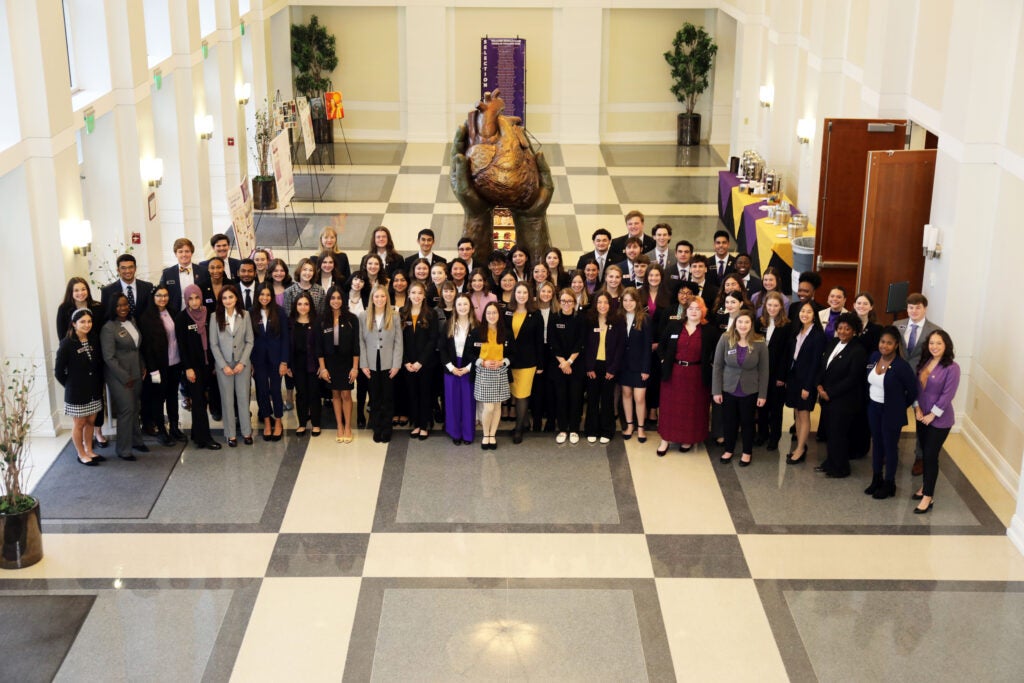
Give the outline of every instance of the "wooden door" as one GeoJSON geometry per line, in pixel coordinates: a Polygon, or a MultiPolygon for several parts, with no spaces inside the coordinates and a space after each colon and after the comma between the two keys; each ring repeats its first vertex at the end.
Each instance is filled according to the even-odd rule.
{"type": "Polygon", "coordinates": [[[823,284],[817,298],[822,301],[831,287],[841,285],[852,295],[856,285],[863,216],[867,154],[873,150],[902,150],[906,147],[907,121],[890,119],[825,119],[816,225],[815,268],[822,275],[823,284]]]}
{"type": "Polygon", "coordinates": [[[890,283],[909,282],[909,292],[921,292],[925,258],[922,251],[923,227],[930,219],[930,215],[936,156],[936,149],[911,151],[869,152],[862,238],[859,254],[860,265],[856,286],[857,291],[870,291],[875,297],[875,310],[880,322],[884,324],[893,321],[893,315],[885,313],[885,303],[890,283]]]}

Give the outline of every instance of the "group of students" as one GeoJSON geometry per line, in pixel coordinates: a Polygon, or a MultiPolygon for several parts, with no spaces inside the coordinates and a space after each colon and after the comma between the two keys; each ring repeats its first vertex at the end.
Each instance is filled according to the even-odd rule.
{"type": "Polygon", "coordinates": [[[817,468],[833,478],[849,476],[849,459],[865,455],[874,440],[873,481],[866,492],[880,499],[895,493],[896,440],[915,399],[924,483],[921,510],[931,509],[938,452],[953,421],[951,402],[960,376],[948,335],[923,318],[927,303],[919,293],[908,298],[909,327],[883,329],[875,320],[871,294],[859,293],[849,313],[843,288],[832,288],[824,307],[813,298],[822,281],[816,273],[803,273],[793,301],[781,291],[779,274],[770,268],[758,279],[746,255],[730,256],[728,232],[715,233],[715,253],[705,258],[681,239],[668,263],[669,225],[654,226],[655,240],[643,234],[643,215],[629,212],[626,235],[614,240],[604,228],[593,234],[594,247],[568,272],[557,247],[535,259],[522,247],[493,252],[486,264],[476,259],[473,241],[462,237],[450,263],[433,251],[434,232],[420,230],[417,254],[401,257],[386,226],[377,228],[355,271],[337,245],[336,231],[325,228],[317,256],[301,259],[293,273],[267,250],[258,248],[251,259],[230,259],[227,236],[212,237],[213,258],[193,264],[194,245],[184,237],[173,244],[177,263],[164,271],[157,286],[135,279],[134,256],[118,257],[119,280],[104,287],[98,304],[82,278],[72,278],[58,312],[57,331],[66,335],[58,352],[57,377],[65,386],[66,413],[75,419],[74,443],[82,464],[99,463],[104,380],[118,420],[117,456],[133,460],[132,449],[144,451],[143,428],[167,442],[185,438],[178,426],[177,395],[180,384],[193,415],[192,440],[201,447],[220,448],[210,433],[208,411],[223,422],[228,445],[251,444],[250,391],[255,384],[264,440],[281,439],[283,413],[294,399],[299,434],[321,434],[321,399],[333,405],[339,444],[353,440],[352,424],[370,427],[375,441],[388,442],[395,426],[411,425],[410,436],[425,440],[439,419],[455,445],[473,442],[480,423],[482,449],[496,449],[499,421],[513,419],[512,440],[518,444],[528,430],[553,432],[557,443],[610,442],[620,421],[622,438],[647,442],[646,429],[658,424],[660,457],[675,443],[683,453],[710,437],[723,446],[722,463],[733,461],[740,437],[739,465],[750,465],[754,445],[778,448],[784,407],[795,410],[794,440],[787,463],[805,462],[812,409],[823,406],[818,438],[828,441],[828,456],[817,468]]]}

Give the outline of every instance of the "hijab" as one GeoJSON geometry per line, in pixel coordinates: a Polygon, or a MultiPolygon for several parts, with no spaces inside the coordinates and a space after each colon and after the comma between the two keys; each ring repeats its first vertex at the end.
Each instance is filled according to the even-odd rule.
{"type": "MultiPolygon", "coordinates": [[[[204,353],[208,350],[207,314],[207,310],[205,306],[200,306],[198,310],[194,310],[186,304],[186,310],[192,321],[196,324],[196,328],[200,336],[204,353]]],[[[198,294],[202,298],[202,291],[196,284],[186,286],[183,293],[186,303],[192,294],[198,294]]]]}

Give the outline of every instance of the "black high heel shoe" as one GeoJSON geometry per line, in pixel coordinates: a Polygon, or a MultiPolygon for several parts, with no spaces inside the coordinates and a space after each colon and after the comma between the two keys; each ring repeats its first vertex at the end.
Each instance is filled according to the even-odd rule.
{"type": "Polygon", "coordinates": [[[95,460],[84,460],[80,457],[76,456],[79,463],[85,466],[92,466],[94,467],[100,464],[95,460]]]}
{"type": "Polygon", "coordinates": [[[668,450],[670,446],[670,442],[666,442],[664,449],[659,448],[658,450],[657,448],[656,455],[659,457],[664,457],[667,453],[668,450]]]}
{"type": "MultiPolygon", "coordinates": [[[[630,440],[633,436],[634,432],[627,433],[623,430],[622,434],[623,440],[630,440]]],[[[632,428],[635,422],[626,422],[626,428],[632,428]]]]}
{"type": "Polygon", "coordinates": [[[638,425],[636,429],[637,431],[637,441],[640,443],[647,443],[647,438],[646,434],[641,435],[640,432],[641,430],[646,431],[644,425],[638,425]]]}

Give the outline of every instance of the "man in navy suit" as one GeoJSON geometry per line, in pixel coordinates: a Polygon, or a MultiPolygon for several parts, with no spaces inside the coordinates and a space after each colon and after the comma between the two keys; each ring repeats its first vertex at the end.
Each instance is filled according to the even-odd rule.
{"type": "Polygon", "coordinates": [[[184,308],[185,304],[183,296],[184,288],[194,283],[201,288],[205,285],[208,279],[208,274],[206,268],[191,261],[195,251],[193,243],[187,238],[182,237],[174,241],[173,249],[178,264],[164,269],[161,276],[160,285],[168,289],[169,297],[168,308],[176,313],[184,308]]]}
{"type": "Polygon", "coordinates": [[[104,313],[109,316],[111,304],[116,295],[125,294],[129,300],[131,315],[137,319],[145,309],[152,297],[153,283],[136,279],[137,262],[133,255],[125,253],[120,255],[116,261],[119,279],[101,288],[101,303],[104,313]]]}
{"type": "MultiPolygon", "coordinates": [[[[219,233],[212,236],[210,240],[210,244],[216,256],[224,261],[225,267],[224,279],[233,279],[237,278],[238,268],[240,264],[240,259],[230,257],[230,241],[226,234],[219,233]]],[[[197,264],[204,269],[208,269],[209,260],[205,260],[197,264]]]]}
{"type": "Polygon", "coordinates": [[[625,253],[626,241],[631,237],[637,237],[642,241],[641,246],[641,253],[647,252],[655,248],[656,244],[655,240],[644,233],[644,224],[645,218],[643,213],[636,210],[632,210],[626,214],[625,219],[627,233],[612,240],[610,248],[611,252],[621,255],[625,253]]]}
{"type": "Polygon", "coordinates": [[[411,276],[411,271],[414,263],[420,258],[424,258],[432,265],[435,263],[447,263],[445,258],[433,252],[435,237],[433,230],[428,227],[419,231],[417,238],[420,250],[416,253],[406,257],[404,264],[405,272],[411,276]]]}
{"type": "Polygon", "coordinates": [[[727,230],[717,230],[714,235],[714,254],[708,258],[708,270],[707,277],[714,285],[719,286],[725,275],[735,271],[735,258],[729,253],[730,235],[727,230]]]}

